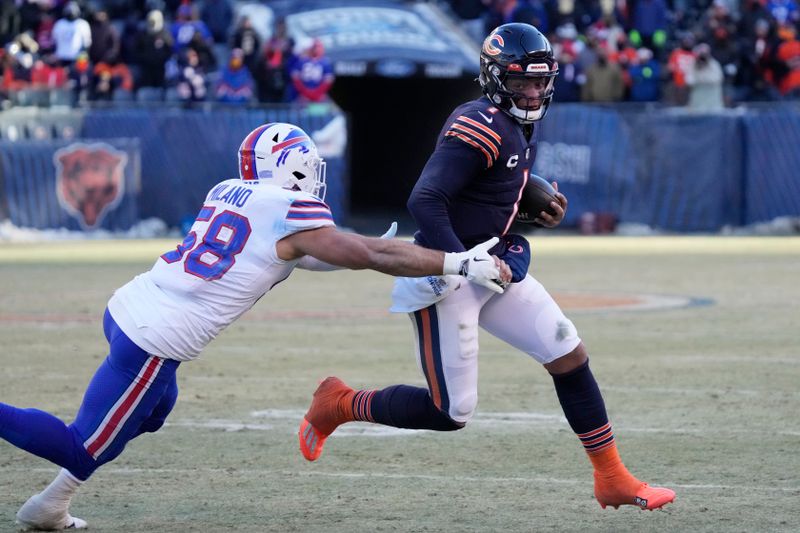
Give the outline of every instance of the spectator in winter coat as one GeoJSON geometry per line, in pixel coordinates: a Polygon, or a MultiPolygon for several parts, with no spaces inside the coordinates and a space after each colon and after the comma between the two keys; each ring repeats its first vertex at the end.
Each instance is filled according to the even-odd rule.
{"type": "Polygon", "coordinates": [[[294,62],[290,68],[291,87],[294,91],[294,95],[289,101],[308,102],[320,102],[329,100],[328,93],[334,81],[333,67],[330,61],[324,54],[324,47],[319,39],[314,39],[310,47],[294,62]]]}
{"type": "Polygon", "coordinates": [[[778,64],[784,68],[778,86],[781,94],[784,98],[793,99],[800,97],[800,43],[796,36],[796,31],[793,26],[787,26],[782,29],[781,33],[783,42],[778,46],[776,57],[778,64]]]}
{"type": "Polygon", "coordinates": [[[58,89],[64,87],[67,82],[67,72],[65,68],[61,67],[55,55],[49,54],[35,61],[31,73],[31,84],[34,88],[53,89],[58,89]]]}
{"type": "Polygon", "coordinates": [[[183,102],[198,102],[207,100],[207,89],[206,87],[208,82],[206,73],[200,62],[199,56],[194,49],[186,47],[183,51],[174,68],[167,68],[173,73],[169,80],[176,88],[179,99],[183,102]]]}
{"type": "Polygon", "coordinates": [[[120,38],[116,30],[111,24],[108,18],[108,13],[104,10],[100,10],[95,12],[90,23],[91,39],[91,44],[88,50],[90,61],[94,64],[114,58],[119,57],[120,45],[120,38]]]}
{"type": "Polygon", "coordinates": [[[766,8],[775,19],[779,26],[783,26],[789,24],[796,24],[800,18],[800,11],[797,2],[794,0],[768,0],[766,3],[766,8]]]}
{"type": "Polygon", "coordinates": [[[73,96],[73,104],[85,102],[88,98],[92,74],[88,57],[88,53],[82,52],[76,59],[67,69],[69,81],[67,86],[71,89],[73,96]]]}
{"type": "Polygon", "coordinates": [[[251,74],[248,68],[244,63],[244,52],[240,49],[233,49],[228,63],[223,69],[215,89],[215,95],[217,100],[221,102],[236,104],[245,104],[250,102],[253,97],[255,84],[251,74]]]}
{"type": "Polygon", "coordinates": [[[693,51],[695,44],[695,39],[692,33],[688,32],[684,32],[680,38],[680,46],[674,49],[670,54],[667,67],[671,78],[667,88],[668,91],[667,102],[674,105],[683,106],[688,103],[690,89],[686,82],[686,74],[693,66],[695,60],[695,56],[693,51]]]}
{"type": "Polygon", "coordinates": [[[213,38],[211,32],[203,21],[196,19],[192,6],[187,4],[183,4],[178,8],[175,21],[170,28],[174,44],[174,50],[177,54],[190,44],[195,34],[199,34],[200,39],[206,42],[210,47],[213,43],[213,38]]]}
{"type": "Polygon", "coordinates": [[[579,102],[581,99],[581,89],[586,80],[586,77],[579,63],[576,62],[574,56],[571,51],[564,49],[558,57],[559,69],[559,74],[554,83],[554,99],[559,102],[579,102]]]}
{"type": "Polygon", "coordinates": [[[53,28],[53,37],[55,44],[55,52],[56,56],[64,66],[69,66],[75,61],[80,53],[88,50],[91,44],[91,30],[88,22],[80,17],[80,8],[76,2],[68,2],[63,10],[63,17],[56,22],[53,28]]]}
{"type": "Polygon", "coordinates": [[[694,50],[695,59],[691,67],[686,71],[686,83],[690,88],[688,108],[698,111],[717,111],[724,108],[723,91],[724,74],[721,66],[717,60],[712,57],[710,46],[704,42],[696,46],[694,50]]]}
{"type": "Polygon", "coordinates": [[[746,36],[740,43],[740,55],[738,63],[740,67],[737,72],[735,82],[737,93],[737,100],[741,101],[764,100],[770,101],[779,99],[780,95],[775,85],[777,61],[776,55],[780,42],[775,34],[773,26],[766,17],[755,21],[752,36],[746,36]]]}
{"type": "Polygon", "coordinates": [[[629,72],[631,81],[630,94],[630,100],[637,102],[654,102],[659,100],[661,95],[661,67],[659,62],[655,59],[651,50],[645,47],[638,49],[637,58],[630,67],[629,72]]]}
{"type": "Polygon", "coordinates": [[[259,54],[261,43],[260,39],[248,16],[243,16],[240,20],[231,38],[231,49],[237,48],[242,50],[244,57],[244,64],[252,71],[256,70],[259,59],[259,54]]]}
{"type": "Polygon", "coordinates": [[[90,99],[95,100],[111,100],[115,91],[119,89],[130,92],[133,90],[133,78],[128,66],[118,60],[118,56],[110,56],[106,61],[102,61],[94,65],[92,73],[92,83],[90,91],[90,99]]]}
{"type": "Polygon", "coordinates": [[[172,54],[172,36],[164,27],[162,11],[154,10],[147,14],[147,25],[145,30],[138,36],[135,51],[135,55],[140,66],[140,75],[137,85],[141,87],[163,87],[165,83],[165,67],[172,54]]]}
{"type": "Polygon", "coordinates": [[[285,21],[279,20],[276,24],[272,37],[265,45],[263,54],[258,61],[254,73],[256,79],[259,102],[285,102],[287,95],[289,64],[293,62],[294,57],[292,51],[295,43],[287,34],[285,21]]]}
{"type": "Polygon", "coordinates": [[[617,102],[623,99],[625,88],[622,70],[619,65],[608,60],[608,52],[602,48],[598,48],[597,53],[598,53],[597,62],[588,69],[586,73],[586,82],[583,86],[582,95],[582,100],[586,102],[617,102]]]}
{"type": "Polygon", "coordinates": [[[202,68],[207,72],[215,70],[217,67],[217,60],[213,50],[209,41],[203,38],[201,32],[196,32],[192,37],[187,46],[195,51],[198,56],[202,68]]]}

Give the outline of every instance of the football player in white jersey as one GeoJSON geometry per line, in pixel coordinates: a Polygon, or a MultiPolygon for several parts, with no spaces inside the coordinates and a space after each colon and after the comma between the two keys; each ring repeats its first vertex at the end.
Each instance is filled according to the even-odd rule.
{"type": "Polygon", "coordinates": [[[337,268],[370,269],[398,276],[459,275],[499,293],[512,276],[506,264],[486,252],[498,241],[494,238],[465,252],[447,254],[397,240],[373,238],[337,231],[329,208],[324,202],[325,166],[309,136],[298,127],[280,122],[257,127],[244,139],[239,150],[239,178],[222,181],[210,190],[193,226],[181,244],[158,258],[151,270],[140,275],[116,291],[107,305],[103,326],[111,351],[90,382],[75,421],[68,425],[49,413],[0,403],[0,437],[14,445],[63,467],[57,477],[44,491],[31,497],[16,514],[18,522],[27,527],[48,530],[86,527],[86,522],[69,514],[69,505],[78,488],[97,468],[117,457],[132,438],[160,429],[178,397],[175,372],[181,363],[195,359],[207,344],[279,282],[285,280],[296,266],[318,271],[337,268]]]}

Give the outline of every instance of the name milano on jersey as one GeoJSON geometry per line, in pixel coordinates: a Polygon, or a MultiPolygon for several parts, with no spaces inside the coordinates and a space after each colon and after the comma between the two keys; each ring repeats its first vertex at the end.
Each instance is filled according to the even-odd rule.
{"type": "Polygon", "coordinates": [[[188,235],[176,249],[161,255],[149,272],[141,274],[116,291],[109,302],[109,311],[122,329],[138,346],[152,354],[182,361],[195,359],[205,346],[225,328],[254,305],[257,300],[291,273],[298,261],[284,261],[277,257],[276,243],[285,237],[299,231],[334,225],[329,207],[312,194],[263,184],[231,179],[220,183],[211,189],[188,235]]]}

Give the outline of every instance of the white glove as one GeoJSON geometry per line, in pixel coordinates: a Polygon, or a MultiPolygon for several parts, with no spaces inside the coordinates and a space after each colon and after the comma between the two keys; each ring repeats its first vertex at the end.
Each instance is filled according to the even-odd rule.
{"type": "Polygon", "coordinates": [[[393,238],[396,234],[398,225],[396,221],[393,221],[390,226],[388,230],[382,235],[379,237],[382,239],[389,239],[393,238]]]}
{"type": "Polygon", "coordinates": [[[497,293],[502,294],[504,290],[500,283],[500,272],[494,261],[493,257],[488,254],[488,250],[498,243],[498,238],[494,237],[478,245],[467,251],[458,253],[446,253],[444,261],[443,274],[448,275],[456,274],[467,278],[468,280],[483,286],[497,293]]]}

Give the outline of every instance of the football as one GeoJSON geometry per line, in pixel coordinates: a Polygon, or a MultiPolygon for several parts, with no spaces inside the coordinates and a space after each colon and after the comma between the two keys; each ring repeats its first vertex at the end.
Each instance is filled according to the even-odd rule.
{"type": "Polygon", "coordinates": [[[544,227],[533,220],[539,216],[540,211],[545,211],[551,214],[555,214],[549,202],[556,201],[556,191],[550,182],[535,174],[531,174],[523,190],[519,203],[516,221],[533,225],[537,227],[544,227]]]}

